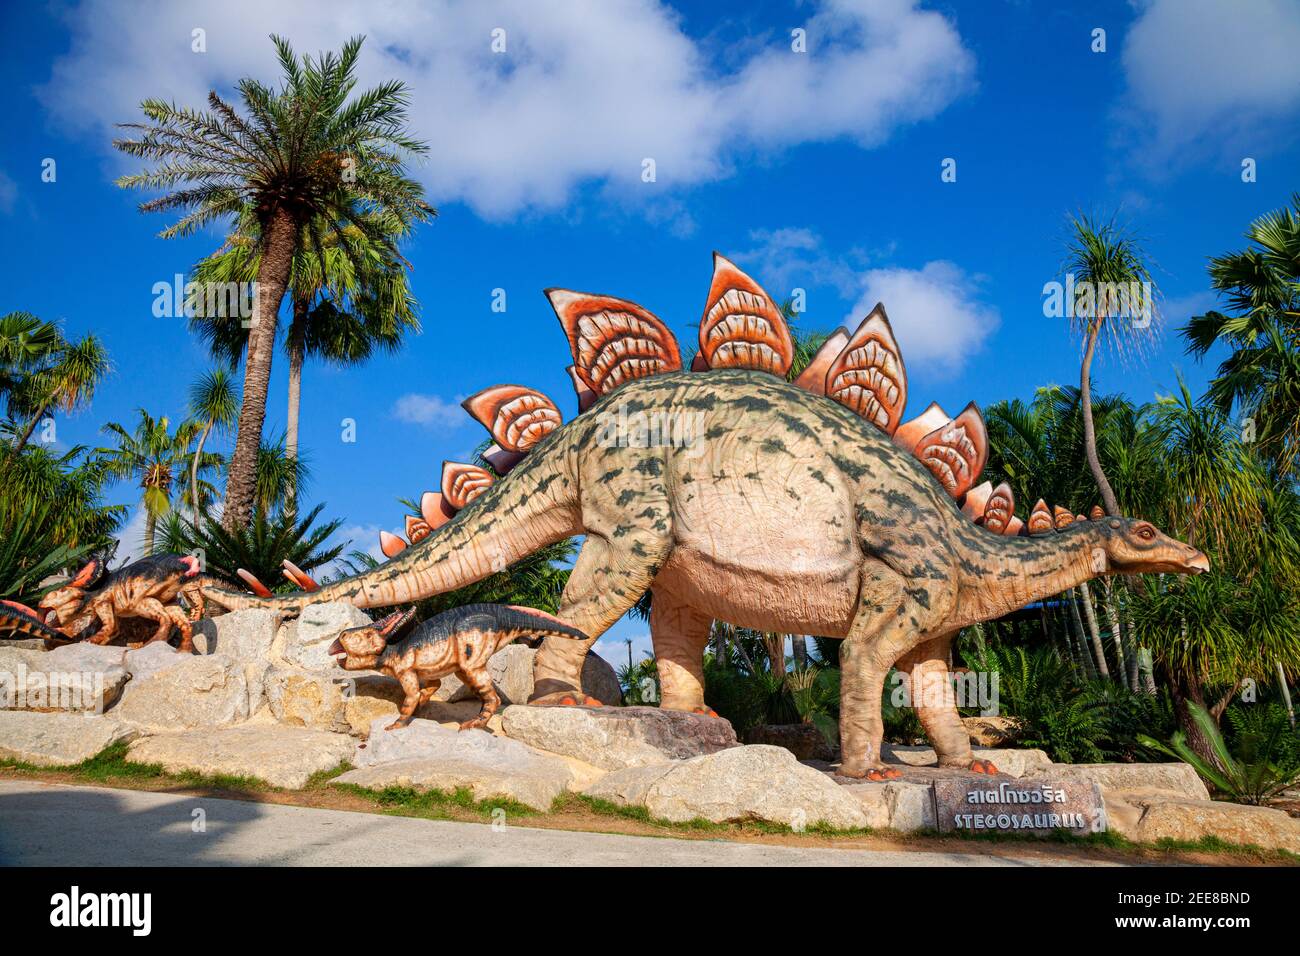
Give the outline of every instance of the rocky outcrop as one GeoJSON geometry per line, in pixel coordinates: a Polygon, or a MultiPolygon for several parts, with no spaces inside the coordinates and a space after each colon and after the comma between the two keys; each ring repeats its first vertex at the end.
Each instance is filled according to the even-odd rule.
{"type": "Polygon", "coordinates": [[[837,750],[813,724],[775,724],[759,725],[748,730],[744,736],[746,744],[770,745],[782,747],[790,751],[800,760],[812,760],[829,761],[835,758],[837,750]]]}
{"type": "Polygon", "coordinates": [[[1023,722],[1017,718],[1005,716],[975,716],[961,718],[973,746],[982,748],[1003,747],[1017,739],[1023,731],[1023,722]]]}
{"type": "MultiPolygon", "coordinates": [[[[1020,777],[1051,766],[1051,760],[1044,751],[1036,749],[1004,748],[997,749],[973,748],[974,759],[993,761],[999,772],[1015,777],[1020,777]]],[[[886,763],[893,762],[915,767],[928,767],[937,766],[938,758],[933,748],[926,746],[912,746],[892,745],[887,743],[882,746],[882,756],[886,763]]]]}
{"type": "Polygon", "coordinates": [[[169,668],[188,659],[194,655],[180,652],[169,644],[155,641],[135,650],[127,650],[125,655],[126,669],[132,680],[139,681],[169,668]]]}
{"type": "Polygon", "coordinates": [[[820,823],[840,829],[865,828],[870,822],[859,801],[823,773],[800,764],[786,748],[758,745],[732,748],[663,765],[633,767],[611,772],[585,791],[586,795],[622,805],[644,807],[653,817],[679,823],[699,819],[717,823],[758,821],[782,824],[799,831],[820,823]]]}
{"type": "Polygon", "coordinates": [[[23,710],[102,714],[119,698],[128,678],[123,647],[93,645],[84,642],[59,647],[51,651],[9,648],[0,649],[0,708],[23,710]]]}
{"type": "Polygon", "coordinates": [[[1105,800],[1109,828],[1136,842],[1154,842],[1164,839],[1196,841],[1206,837],[1213,837],[1232,843],[1300,853],[1300,822],[1281,810],[1217,801],[1184,799],[1163,790],[1106,791],[1105,800]]]}
{"type": "Polygon", "coordinates": [[[157,764],[170,773],[188,772],[258,778],[272,785],[289,789],[302,789],[314,774],[334,768],[351,756],[354,746],[352,737],[322,731],[268,724],[252,724],[238,727],[194,730],[173,734],[162,734],[137,740],[130,745],[127,760],[132,763],[157,764]]]}
{"type": "Polygon", "coordinates": [[[251,609],[224,614],[216,618],[200,620],[193,625],[194,645],[199,654],[212,654],[219,653],[241,661],[268,660],[280,626],[281,618],[278,613],[270,610],[251,609]]]}
{"type": "Polygon", "coordinates": [[[246,719],[251,713],[249,684],[244,665],[223,654],[190,656],[171,666],[129,683],[113,713],[119,718],[142,727],[157,730],[222,727],[246,719]]]}
{"type": "Polygon", "coordinates": [[[39,766],[52,767],[76,764],[88,759],[118,741],[134,739],[138,731],[112,716],[90,716],[79,714],[0,711],[0,758],[15,760],[39,766]]]}
{"type": "Polygon", "coordinates": [[[866,825],[874,829],[889,829],[904,832],[936,828],[935,807],[930,784],[910,781],[895,780],[882,782],[853,783],[842,785],[841,789],[858,800],[867,820],[866,825]]]}
{"type": "Polygon", "coordinates": [[[319,671],[338,671],[337,666],[327,650],[341,630],[371,624],[373,620],[361,610],[349,604],[336,602],[307,605],[299,617],[284,624],[276,638],[275,647],[276,656],[291,665],[319,671]]]}
{"type": "Polygon", "coordinates": [[[1184,799],[1207,801],[1210,797],[1207,787],[1189,764],[1177,762],[1129,764],[1054,764],[1033,770],[1026,776],[1056,779],[1085,779],[1099,784],[1105,792],[1153,789],[1176,795],[1184,799]]]}
{"type": "Polygon", "coordinates": [[[663,763],[736,747],[738,743],[730,723],[720,718],[649,707],[551,707],[511,706],[501,713],[504,734],[540,750],[574,757],[606,770],[663,763]]]}

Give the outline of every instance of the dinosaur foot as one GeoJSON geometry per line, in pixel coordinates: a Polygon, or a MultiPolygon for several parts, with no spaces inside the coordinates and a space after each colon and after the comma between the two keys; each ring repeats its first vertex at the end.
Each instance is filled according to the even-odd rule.
{"type": "Polygon", "coordinates": [[[719,716],[715,710],[705,707],[692,708],[691,713],[715,718],[719,716]]]}
{"type": "Polygon", "coordinates": [[[881,765],[874,766],[845,763],[837,771],[838,775],[859,779],[863,779],[873,782],[882,782],[901,778],[901,772],[894,768],[881,765]]]}
{"type": "Polygon", "coordinates": [[[384,728],[387,731],[391,731],[403,728],[409,725],[413,717],[408,716],[399,718],[384,728]]]}
{"type": "Polygon", "coordinates": [[[458,730],[463,731],[485,728],[487,724],[489,717],[480,716],[460,723],[458,730]]]}
{"type": "Polygon", "coordinates": [[[973,773],[989,775],[995,775],[1000,773],[992,761],[975,759],[970,764],[968,769],[973,773]]]}
{"type": "Polygon", "coordinates": [[[602,702],[591,696],[573,692],[556,692],[533,699],[528,702],[530,706],[578,706],[599,707],[604,706],[602,702]]]}

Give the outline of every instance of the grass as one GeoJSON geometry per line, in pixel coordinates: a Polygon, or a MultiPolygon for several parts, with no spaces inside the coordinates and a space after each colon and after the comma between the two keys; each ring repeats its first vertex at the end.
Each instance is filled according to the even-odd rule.
{"type": "Polygon", "coordinates": [[[333,781],[352,767],[348,763],[314,774],[302,791],[289,791],[251,776],[166,771],[162,765],[127,762],[128,743],[122,741],[79,763],[61,767],[42,766],[11,759],[0,759],[0,770],[18,775],[67,776],[70,782],[141,789],[167,788],[195,790],[238,798],[316,805],[312,798],[350,798],[349,805],[340,808],[438,820],[477,821],[508,820],[599,831],[611,829],[600,824],[601,819],[626,824],[614,830],[643,835],[694,838],[808,838],[826,845],[865,839],[885,840],[919,849],[937,849],[945,842],[1041,847],[1045,844],[1124,855],[1203,854],[1261,863],[1300,863],[1300,854],[1230,843],[1212,835],[1193,841],[1164,839],[1152,844],[1135,843],[1112,831],[1081,836],[1062,831],[1046,836],[1013,833],[916,831],[909,833],[863,829],[841,829],[819,822],[797,831],[787,825],[763,821],[716,823],[699,818],[678,823],[653,816],[645,807],[622,806],[603,799],[563,792],[545,813],[508,798],[476,799],[468,787],[449,791],[394,786],[372,789],[333,781]]]}

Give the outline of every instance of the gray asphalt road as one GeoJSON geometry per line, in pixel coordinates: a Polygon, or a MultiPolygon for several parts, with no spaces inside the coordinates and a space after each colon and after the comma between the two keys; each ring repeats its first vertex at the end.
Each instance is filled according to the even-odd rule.
{"type": "Polygon", "coordinates": [[[97,866],[102,865],[311,865],[315,866],[407,864],[449,866],[498,865],[624,865],[673,866],[713,865],[826,866],[973,866],[1072,865],[1075,861],[1047,858],[1025,859],[1007,855],[797,848],[724,842],[653,838],[438,821],[147,792],[0,780],[0,864],[9,865],[97,866]]]}

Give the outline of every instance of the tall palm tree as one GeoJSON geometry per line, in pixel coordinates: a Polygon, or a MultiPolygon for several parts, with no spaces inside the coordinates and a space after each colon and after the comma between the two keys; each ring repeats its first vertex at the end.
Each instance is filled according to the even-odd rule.
{"type": "Polygon", "coordinates": [[[0,316],[0,396],[9,400],[30,372],[43,366],[64,344],[57,325],[24,311],[16,311],[0,316]]]}
{"type": "Polygon", "coordinates": [[[199,470],[208,437],[214,432],[224,432],[235,423],[238,414],[239,400],[237,388],[231,376],[224,369],[218,368],[205,373],[189,390],[189,405],[191,417],[200,427],[190,468],[190,496],[192,512],[196,521],[200,511],[199,470]]]}
{"type": "Polygon", "coordinates": [[[1222,295],[1233,315],[1214,311],[1192,318],[1182,330],[1189,353],[1202,358],[1217,341],[1232,347],[1233,353],[1221,363],[1208,391],[1208,397],[1225,416],[1236,407],[1252,419],[1253,436],[1262,454],[1272,459],[1280,476],[1292,475],[1300,452],[1300,193],[1292,195],[1291,207],[1272,211],[1252,222],[1246,233],[1248,248],[1211,259],[1209,270],[1212,286],[1222,295]]]}
{"type": "Polygon", "coordinates": [[[1068,244],[1065,271],[1074,278],[1076,298],[1072,304],[1072,320],[1084,336],[1084,352],[1081,364],[1080,389],[1085,451],[1088,463],[1108,514],[1119,514],[1118,502],[1098,456],[1091,395],[1091,368],[1099,340],[1106,334],[1119,343],[1130,339],[1144,327],[1134,320],[1143,316],[1152,325],[1155,319],[1154,289],[1143,252],[1137,240],[1111,220],[1106,222],[1082,214],[1071,219],[1073,234],[1068,244]]]}
{"type": "MultiPolygon", "coordinates": [[[[302,368],[308,355],[340,365],[360,364],[378,350],[393,351],[400,347],[405,332],[419,332],[418,305],[408,284],[409,264],[390,247],[408,230],[391,214],[369,215],[385,236],[386,243],[373,242],[368,234],[348,224],[333,232],[325,231],[319,249],[301,241],[292,263],[289,292],[293,312],[283,341],[289,364],[285,450],[290,459],[298,456],[302,368]]],[[[222,248],[196,265],[192,278],[199,289],[211,283],[247,283],[255,280],[261,260],[256,218],[245,214],[238,231],[230,236],[222,248]]],[[[208,343],[213,355],[236,367],[244,351],[248,333],[241,325],[196,311],[189,324],[208,343]]],[[[288,504],[292,509],[295,495],[291,487],[288,504]]]]}
{"type": "Polygon", "coordinates": [[[361,37],[348,41],[340,52],[299,59],[285,39],[272,37],[283,76],[278,91],[248,77],[238,83],[244,113],[211,91],[207,110],[184,109],[155,98],[141,104],[147,123],[125,124],[137,137],[114,141],[117,149],[155,164],[152,169],[117,180],[124,187],[164,190],[164,194],[141,204],[141,211],[185,210],[184,216],[160,234],[166,238],[187,235],[218,220],[236,219],[249,207],[257,217],[261,250],[252,327],[247,342],[242,402],[234,451],[228,472],[223,523],[230,530],[248,521],[256,492],[256,472],[279,309],[290,281],[294,254],[305,240],[317,251],[324,240],[319,230],[337,231],[341,224],[352,225],[378,244],[389,242],[367,213],[383,212],[407,227],[434,215],[421,186],[405,174],[404,160],[428,148],[406,132],[408,94],[402,82],[390,81],[353,96],[361,37]]]}
{"type": "MultiPolygon", "coordinates": [[[[171,511],[177,475],[183,475],[191,460],[193,446],[202,426],[196,422],[183,422],[172,432],[168,416],[156,418],[143,409],[137,409],[138,419],[134,431],[129,431],[118,423],[109,422],[102,429],[115,440],[115,446],[98,450],[106,457],[108,471],[114,478],[135,478],[141,490],[141,501],[146,517],[144,548],[146,554],[152,553],[157,522],[171,511]]],[[[215,467],[220,458],[205,452],[200,459],[200,471],[215,467]]]]}

